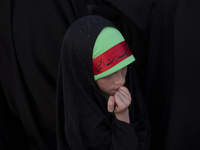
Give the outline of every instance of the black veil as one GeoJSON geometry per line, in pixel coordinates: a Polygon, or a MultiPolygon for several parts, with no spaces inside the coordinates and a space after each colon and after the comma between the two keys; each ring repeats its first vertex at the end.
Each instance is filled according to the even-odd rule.
{"type": "Polygon", "coordinates": [[[130,65],[127,77],[128,89],[132,92],[133,102],[130,107],[130,119],[132,123],[131,125],[119,121],[113,117],[113,115],[107,112],[107,102],[105,98],[99,90],[93,77],[92,64],[92,52],[95,41],[98,35],[103,28],[107,26],[114,26],[110,21],[98,16],[87,16],[78,20],[70,27],[65,36],[63,43],[59,68],[57,95],[57,127],[58,149],[102,149],[147,149],[149,144],[149,126],[146,111],[141,94],[136,81],[133,65],[130,65]]]}

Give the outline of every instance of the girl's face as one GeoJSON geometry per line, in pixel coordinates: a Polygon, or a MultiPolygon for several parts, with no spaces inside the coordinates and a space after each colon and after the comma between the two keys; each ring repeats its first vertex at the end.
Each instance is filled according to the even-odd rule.
{"type": "Polygon", "coordinates": [[[127,66],[118,71],[105,77],[101,78],[96,81],[98,86],[102,92],[103,92],[109,95],[113,95],[117,92],[119,88],[125,84],[125,80],[127,72],[127,66]]]}

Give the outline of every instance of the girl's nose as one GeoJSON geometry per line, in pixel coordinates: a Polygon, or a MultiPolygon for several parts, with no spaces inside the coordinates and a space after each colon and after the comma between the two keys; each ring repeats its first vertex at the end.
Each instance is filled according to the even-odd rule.
{"type": "Polygon", "coordinates": [[[120,85],[124,85],[125,83],[125,78],[122,73],[120,69],[119,71],[118,71],[114,73],[115,75],[115,82],[114,80],[115,84],[120,85]]]}

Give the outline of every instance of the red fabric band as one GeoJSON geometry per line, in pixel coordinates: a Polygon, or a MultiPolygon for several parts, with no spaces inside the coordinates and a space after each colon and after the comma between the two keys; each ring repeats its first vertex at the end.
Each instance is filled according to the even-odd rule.
{"type": "Polygon", "coordinates": [[[96,75],[97,75],[103,72],[108,70],[114,66],[128,57],[132,55],[132,54],[126,42],[124,41],[114,46],[102,54],[93,59],[93,74],[96,75]]]}

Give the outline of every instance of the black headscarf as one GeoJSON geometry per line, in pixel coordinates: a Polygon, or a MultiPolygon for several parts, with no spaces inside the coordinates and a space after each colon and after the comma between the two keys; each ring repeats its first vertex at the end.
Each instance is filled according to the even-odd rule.
{"type": "Polygon", "coordinates": [[[107,149],[122,150],[136,149],[141,150],[148,149],[149,141],[149,124],[142,97],[137,84],[133,66],[130,64],[127,77],[128,82],[127,86],[132,95],[132,103],[129,109],[130,111],[130,116],[131,124],[119,121],[113,115],[107,111],[107,101],[98,88],[93,76],[92,63],[92,53],[94,44],[98,35],[105,26],[114,26],[110,21],[98,16],[87,16],[76,21],[68,30],[63,41],[59,70],[57,93],[57,132],[58,150],[71,149],[75,149],[79,150],[84,149],[100,149],[105,150],[107,149]]]}

